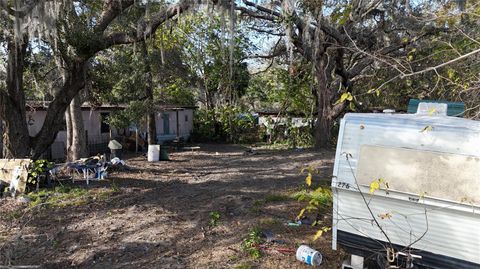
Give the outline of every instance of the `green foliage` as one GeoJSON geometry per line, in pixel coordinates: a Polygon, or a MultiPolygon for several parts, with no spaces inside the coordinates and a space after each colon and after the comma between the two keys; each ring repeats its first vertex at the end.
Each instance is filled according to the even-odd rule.
{"type": "Polygon", "coordinates": [[[113,180],[112,181],[111,185],[111,189],[114,193],[118,193],[120,190],[120,188],[118,184],[113,180]]]}
{"type": "Polygon", "coordinates": [[[312,114],[314,107],[314,96],[311,91],[312,87],[311,66],[303,62],[293,63],[289,71],[278,67],[272,68],[266,72],[257,75],[252,78],[243,98],[243,102],[250,107],[256,109],[258,106],[261,110],[274,111],[280,110],[282,115],[287,113],[307,116],[312,114]]]}
{"type": "MultiPolygon", "coordinates": [[[[300,170],[303,174],[306,170],[307,172],[305,181],[308,188],[295,193],[291,196],[297,200],[302,202],[307,200],[308,204],[303,208],[302,208],[297,217],[297,219],[301,219],[304,215],[305,212],[316,212],[317,214],[326,209],[331,207],[333,201],[333,197],[331,189],[327,188],[319,187],[313,188],[312,179],[313,174],[318,174],[318,170],[312,167],[307,167],[300,170]]],[[[314,225],[318,224],[316,219],[313,224],[314,225]]]]}
{"type": "Polygon", "coordinates": [[[107,189],[103,190],[88,190],[80,187],[76,187],[72,186],[63,185],[53,188],[55,189],[43,189],[37,192],[32,192],[27,195],[31,199],[30,206],[32,207],[42,205],[46,207],[65,207],[82,205],[87,203],[92,200],[100,200],[105,199],[111,195],[112,191],[107,189]]]}
{"type": "Polygon", "coordinates": [[[237,143],[242,143],[256,141],[258,138],[255,118],[249,113],[242,113],[240,108],[232,106],[223,106],[215,110],[200,109],[195,111],[194,122],[194,127],[192,135],[192,139],[198,141],[225,141],[237,143]]]}
{"type": "Polygon", "coordinates": [[[131,101],[127,107],[122,110],[114,111],[109,115],[108,119],[108,123],[112,126],[119,128],[128,128],[131,124],[135,124],[136,126],[140,126],[144,119],[144,117],[148,112],[153,110],[152,105],[145,101],[131,101]]]}
{"type": "Polygon", "coordinates": [[[319,187],[313,190],[303,190],[296,193],[293,196],[296,200],[301,201],[308,201],[308,205],[305,208],[308,212],[313,211],[319,211],[326,208],[330,207],[333,201],[333,198],[331,190],[326,188],[319,187]]]}
{"type": "Polygon", "coordinates": [[[261,257],[262,255],[258,247],[261,241],[261,231],[257,228],[253,228],[255,229],[250,230],[246,239],[244,239],[241,245],[243,250],[247,252],[251,257],[257,259],[261,257]]]}
{"type": "Polygon", "coordinates": [[[217,226],[221,216],[220,212],[216,211],[213,211],[209,213],[210,219],[209,224],[212,228],[213,227],[217,226]]]}
{"type": "Polygon", "coordinates": [[[290,126],[287,130],[288,130],[288,134],[286,138],[287,145],[291,148],[295,148],[299,147],[304,148],[312,147],[314,144],[314,139],[311,128],[309,127],[295,127],[291,125],[290,126]]]}
{"type": "Polygon", "coordinates": [[[202,142],[209,141],[217,141],[220,139],[220,135],[218,134],[219,124],[216,120],[215,113],[213,110],[202,109],[194,110],[194,127],[192,133],[192,139],[196,141],[202,142]]]}
{"type": "Polygon", "coordinates": [[[159,102],[178,105],[185,106],[194,106],[196,97],[193,90],[189,88],[188,84],[182,79],[178,78],[170,83],[170,84],[160,88],[155,88],[155,92],[154,96],[157,98],[156,103],[161,103],[159,102]]]}
{"type": "MultiPolygon", "coordinates": [[[[262,126],[260,137],[267,137],[267,141],[273,144],[282,144],[286,145],[286,148],[299,148],[297,147],[305,148],[312,147],[314,143],[313,131],[310,125],[306,126],[295,126],[291,117],[284,117],[284,120],[275,123],[271,118],[267,118],[267,122],[266,122],[264,127],[262,126]]],[[[312,119],[303,119],[303,124],[307,123],[312,119]]]]}
{"type": "Polygon", "coordinates": [[[40,186],[44,183],[45,183],[46,179],[48,176],[48,171],[54,167],[54,163],[47,160],[41,159],[40,159],[31,163],[29,169],[28,167],[27,188],[29,190],[34,190],[37,185],[40,186]]]}
{"type": "Polygon", "coordinates": [[[265,201],[266,203],[271,202],[280,202],[289,200],[291,198],[287,195],[281,194],[270,194],[265,197],[265,201]]]}
{"type": "Polygon", "coordinates": [[[232,36],[232,33],[227,34],[223,24],[221,17],[210,14],[204,14],[201,12],[184,18],[184,26],[180,34],[184,36],[180,39],[186,40],[183,44],[183,53],[186,65],[188,66],[193,77],[201,87],[200,87],[206,97],[204,101],[209,109],[213,109],[215,99],[219,99],[223,104],[232,103],[237,99],[244,95],[250,79],[250,75],[248,71],[247,64],[244,59],[249,50],[252,45],[247,34],[241,27],[236,27],[232,36]]]}
{"type": "MultiPolygon", "coordinates": [[[[241,143],[249,142],[248,134],[255,133],[255,120],[250,113],[243,113],[238,107],[230,106],[224,106],[219,108],[218,112],[217,117],[221,126],[221,131],[228,142],[241,143]]],[[[253,139],[258,138],[254,135],[253,139]]]]}

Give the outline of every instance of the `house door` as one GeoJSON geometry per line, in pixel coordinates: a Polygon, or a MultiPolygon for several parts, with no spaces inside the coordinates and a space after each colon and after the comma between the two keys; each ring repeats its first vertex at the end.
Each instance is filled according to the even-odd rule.
{"type": "Polygon", "coordinates": [[[167,113],[162,113],[163,127],[163,131],[165,132],[162,132],[166,135],[170,134],[169,118],[169,114],[167,113]]]}

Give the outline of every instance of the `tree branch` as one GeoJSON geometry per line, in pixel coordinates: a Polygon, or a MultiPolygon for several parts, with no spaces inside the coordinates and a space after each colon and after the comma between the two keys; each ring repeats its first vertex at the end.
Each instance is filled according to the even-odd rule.
{"type": "Polygon", "coordinates": [[[104,43],[101,49],[105,49],[118,44],[128,44],[141,41],[147,37],[153,35],[158,27],[167,20],[179,15],[191,7],[193,3],[191,0],[182,0],[176,4],[172,4],[167,7],[163,8],[158,12],[150,16],[150,19],[141,19],[137,25],[137,29],[136,32],[124,33],[126,32],[118,32],[110,34],[104,37],[104,43]]]}
{"type": "Polygon", "coordinates": [[[11,16],[19,18],[22,18],[29,14],[32,9],[38,4],[40,3],[40,0],[33,0],[27,1],[27,3],[19,9],[17,10],[9,6],[7,0],[0,0],[0,7],[4,10],[11,16]]]}
{"type": "Polygon", "coordinates": [[[400,78],[404,78],[421,74],[426,73],[431,71],[435,71],[438,69],[451,64],[469,57],[478,53],[480,53],[480,49],[477,49],[465,54],[451,60],[435,66],[429,67],[425,69],[419,71],[406,74],[402,74],[401,73],[400,78]]]}
{"type": "Polygon", "coordinates": [[[94,29],[95,32],[103,32],[118,15],[123,11],[132,5],[133,5],[134,1],[135,0],[109,0],[104,2],[103,9],[97,24],[94,29]]]}
{"type": "Polygon", "coordinates": [[[247,0],[243,0],[243,2],[245,5],[253,7],[258,10],[262,12],[264,12],[271,15],[276,17],[280,17],[282,16],[280,12],[275,11],[271,9],[269,9],[254,3],[247,0]]]}
{"type": "Polygon", "coordinates": [[[236,10],[242,11],[241,12],[241,14],[246,14],[247,16],[263,20],[265,20],[273,22],[277,20],[278,18],[268,15],[263,15],[259,14],[254,11],[251,10],[244,7],[238,7],[237,5],[236,10]]]}
{"type": "Polygon", "coordinates": [[[266,30],[254,27],[248,27],[248,28],[257,32],[264,33],[271,35],[278,36],[285,36],[285,34],[283,33],[277,33],[272,30],[273,31],[267,30],[266,30]]]}

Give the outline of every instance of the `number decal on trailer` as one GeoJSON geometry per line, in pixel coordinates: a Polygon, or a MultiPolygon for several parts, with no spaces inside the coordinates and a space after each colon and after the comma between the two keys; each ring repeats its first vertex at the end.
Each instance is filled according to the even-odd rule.
{"type": "Polygon", "coordinates": [[[350,188],[350,184],[345,182],[337,182],[337,187],[342,188],[348,189],[350,188]]]}

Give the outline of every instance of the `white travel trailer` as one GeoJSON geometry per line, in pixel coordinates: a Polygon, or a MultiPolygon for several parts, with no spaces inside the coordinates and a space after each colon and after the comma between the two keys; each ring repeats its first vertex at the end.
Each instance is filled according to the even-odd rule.
{"type": "Polygon", "coordinates": [[[352,265],[345,268],[363,268],[363,258],[374,258],[382,265],[387,258],[394,264],[402,264],[402,268],[480,268],[480,121],[444,116],[432,115],[411,114],[346,114],[341,123],[336,153],[332,184],[333,196],[333,250],[340,246],[352,254],[352,265]]]}

